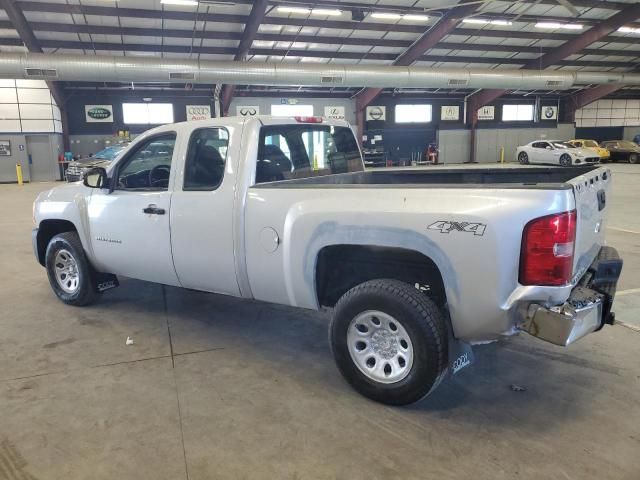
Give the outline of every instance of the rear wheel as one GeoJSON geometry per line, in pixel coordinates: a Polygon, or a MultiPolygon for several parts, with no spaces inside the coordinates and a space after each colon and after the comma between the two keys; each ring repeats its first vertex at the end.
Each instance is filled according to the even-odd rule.
{"type": "Polygon", "coordinates": [[[563,154],[560,158],[560,165],[567,167],[572,165],[572,161],[571,156],[567,154],[563,154]]]}
{"type": "Polygon", "coordinates": [[[635,164],[639,163],[640,158],[637,153],[633,153],[629,155],[629,162],[633,164],[635,164]]]}
{"type": "Polygon", "coordinates": [[[337,303],[330,328],[330,340],[335,361],[344,378],[361,394],[373,400],[390,405],[405,405],[419,400],[435,389],[447,371],[447,334],[442,314],[432,300],[411,285],[395,280],[382,279],[365,282],[349,290],[337,303]]]}
{"type": "Polygon", "coordinates": [[[525,152],[520,152],[518,156],[518,160],[520,164],[528,164],[529,162],[528,154],[525,152]]]}
{"type": "Polygon", "coordinates": [[[52,237],[47,247],[45,261],[49,281],[54,292],[59,299],[68,305],[81,306],[87,305],[95,301],[97,294],[94,288],[94,272],[86,257],[80,240],[76,232],[65,232],[52,237]]]}

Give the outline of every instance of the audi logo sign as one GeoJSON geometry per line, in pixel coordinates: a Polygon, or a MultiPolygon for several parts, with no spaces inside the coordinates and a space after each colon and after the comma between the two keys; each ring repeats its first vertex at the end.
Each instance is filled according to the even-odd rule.
{"type": "Polygon", "coordinates": [[[208,105],[187,105],[186,107],[187,121],[205,120],[211,118],[211,107],[208,105]]]}

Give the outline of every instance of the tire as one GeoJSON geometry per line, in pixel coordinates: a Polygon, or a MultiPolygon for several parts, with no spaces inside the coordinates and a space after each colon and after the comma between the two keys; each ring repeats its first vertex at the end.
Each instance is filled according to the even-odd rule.
{"type": "Polygon", "coordinates": [[[631,164],[635,164],[639,163],[639,159],[640,161],[638,154],[634,153],[633,153],[629,155],[629,161],[631,164]]]}
{"type": "Polygon", "coordinates": [[[92,303],[97,299],[97,294],[94,288],[94,272],[85,254],[79,238],[76,232],[66,232],[54,236],[50,241],[46,249],[45,264],[50,284],[57,297],[66,304],[76,306],[84,306],[92,303]]]}
{"type": "Polygon", "coordinates": [[[525,165],[525,164],[529,164],[529,160],[528,155],[526,152],[520,152],[518,156],[518,159],[519,163],[525,165]]]}
{"type": "Polygon", "coordinates": [[[567,167],[572,165],[572,161],[571,156],[567,154],[563,154],[560,158],[560,165],[564,167],[567,167]]]}
{"type": "Polygon", "coordinates": [[[411,285],[392,279],[380,279],[365,282],[353,288],[341,297],[336,306],[330,326],[330,343],[337,366],[344,378],[356,391],[375,401],[390,405],[406,405],[418,401],[433,391],[444,377],[447,371],[448,340],[444,317],[433,301],[411,285]],[[372,357],[375,362],[373,366],[369,363],[372,357]],[[363,326],[367,329],[366,333],[361,330],[363,326]],[[393,331],[391,322],[397,327],[393,331]],[[376,327],[375,318],[380,323],[376,327]],[[400,358],[404,358],[404,367],[400,358]]]}

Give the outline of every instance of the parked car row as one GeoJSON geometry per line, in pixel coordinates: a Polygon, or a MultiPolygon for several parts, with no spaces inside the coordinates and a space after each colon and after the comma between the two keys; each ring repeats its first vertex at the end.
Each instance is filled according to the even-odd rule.
{"type": "Polygon", "coordinates": [[[605,141],[599,144],[594,140],[578,139],[568,141],[554,140],[537,140],[517,148],[516,157],[519,163],[524,164],[534,163],[543,164],[554,164],[564,166],[591,164],[612,161],[627,161],[634,164],[640,162],[640,146],[634,142],[621,140],[605,141]]]}

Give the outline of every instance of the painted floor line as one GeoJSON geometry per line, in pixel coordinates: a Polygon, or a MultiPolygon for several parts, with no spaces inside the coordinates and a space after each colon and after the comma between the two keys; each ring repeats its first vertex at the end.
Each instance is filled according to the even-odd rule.
{"type": "Polygon", "coordinates": [[[632,294],[640,293],[640,288],[635,288],[633,289],[629,289],[616,292],[616,297],[619,296],[631,295],[632,294]]]}
{"type": "Polygon", "coordinates": [[[638,234],[640,235],[640,231],[631,230],[608,226],[607,229],[623,232],[625,233],[638,234]]]}

